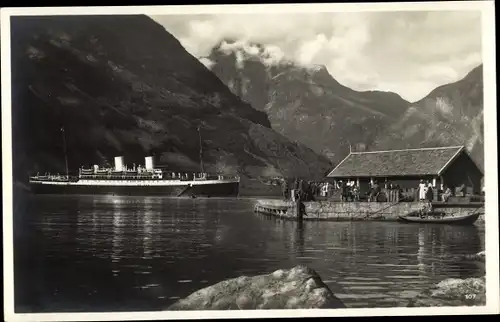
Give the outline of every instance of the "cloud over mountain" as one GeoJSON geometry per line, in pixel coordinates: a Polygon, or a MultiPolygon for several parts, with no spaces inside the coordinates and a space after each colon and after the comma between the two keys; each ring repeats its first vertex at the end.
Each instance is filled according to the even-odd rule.
{"type": "MultiPolygon", "coordinates": [[[[285,59],[305,65],[313,63],[326,66],[332,75],[341,83],[356,90],[380,90],[397,92],[407,100],[414,101],[423,97],[439,85],[459,80],[481,62],[481,17],[479,11],[435,11],[431,12],[359,12],[337,13],[271,14],[264,14],[156,16],[152,17],[177,37],[185,48],[196,57],[206,57],[215,45],[226,39],[238,40],[226,49],[231,50],[238,46],[250,54],[255,50],[249,43],[263,44],[267,64],[273,64],[285,59]]],[[[205,59],[204,64],[209,67],[212,63],[205,59]]]]}

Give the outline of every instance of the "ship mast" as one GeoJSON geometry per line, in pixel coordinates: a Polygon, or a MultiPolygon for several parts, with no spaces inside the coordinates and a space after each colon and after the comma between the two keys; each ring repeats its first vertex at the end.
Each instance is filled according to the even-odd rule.
{"type": "Polygon", "coordinates": [[[200,163],[201,173],[204,173],[203,155],[203,151],[202,140],[201,135],[200,126],[198,126],[197,131],[198,131],[199,141],[199,147],[200,163]]]}
{"type": "Polygon", "coordinates": [[[69,181],[69,172],[68,163],[67,154],[66,141],[64,127],[61,127],[62,136],[63,140],[64,150],[65,163],[66,171],[66,177],[69,181]]]}

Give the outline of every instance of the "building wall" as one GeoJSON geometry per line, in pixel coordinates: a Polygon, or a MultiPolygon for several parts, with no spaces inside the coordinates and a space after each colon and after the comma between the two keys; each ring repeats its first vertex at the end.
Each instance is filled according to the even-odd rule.
{"type": "Polygon", "coordinates": [[[470,189],[471,189],[474,194],[481,194],[481,180],[483,176],[481,172],[476,165],[464,151],[460,156],[458,156],[443,174],[444,185],[449,186],[454,192],[454,188],[459,186],[463,184],[470,189]]]}

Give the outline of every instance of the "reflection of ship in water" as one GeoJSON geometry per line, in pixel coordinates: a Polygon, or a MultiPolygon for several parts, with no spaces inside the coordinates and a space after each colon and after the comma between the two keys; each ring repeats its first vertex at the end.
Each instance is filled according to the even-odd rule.
{"type": "MultiPolygon", "coordinates": [[[[121,254],[124,248],[124,232],[125,226],[123,208],[123,201],[118,198],[112,200],[113,206],[113,219],[112,238],[112,242],[111,257],[112,263],[118,264],[120,261],[122,256],[121,254]]],[[[116,276],[119,272],[119,268],[113,268],[113,275],[116,276]]]]}
{"type": "Polygon", "coordinates": [[[155,265],[152,262],[155,256],[155,236],[161,236],[161,224],[160,211],[161,207],[156,206],[161,199],[152,197],[147,197],[139,199],[121,196],[108,196],[101,202],[111,208],[112,216],[112,220],[107,219],[112,223],[110,232],[112,240],[111,251],[111,268],[113,277],[116,278],[116,284],[132,275],[135,284],[133,292],[137,292],[143,296],[151,296],[153,300],[161,295],[162,290],[160,286],[159,277],[154,274],[155,265]]]}
{"type": "Polygon", "coordinates": [[[132,240],[125,240],[125,231],[127,227],[135,229],[137,235],[129,236],[137,238],[137,242],[143,247],[139,247],[142,251],[141,257],[145,259],[151,259],[153,250],[153,230],[160,220],[155,220],[154,200],[150,197],[146,197],[139,202],[133,199],[129,199],[119,196],[114,196],[106,198],[106,203],[111,203],[112,209],[112,241],[111,258],[113,263],[119,263],[124,257],[123,253],[125,250],[125,244],[135,242],[132,240]]]}
{"type": "Polygon", "coordinates": [[[144,214],[142,217],[143,252],[144,259],[151,259],[153,250],[152,244],[153,242],[153,225],[155,225],[153,217],[153,208],[152,201],[151,197],[145,197],[144,200],[144,214]]]}

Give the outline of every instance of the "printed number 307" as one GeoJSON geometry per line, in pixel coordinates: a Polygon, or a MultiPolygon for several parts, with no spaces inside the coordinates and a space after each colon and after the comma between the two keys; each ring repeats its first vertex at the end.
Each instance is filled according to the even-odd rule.
{"type": "Polygon", "coordinates": [[[474,299],[476,296],[476,294],[466,294],[465,297],[467,300],[474,299]]]}

